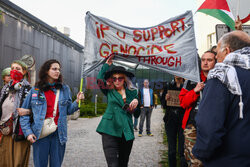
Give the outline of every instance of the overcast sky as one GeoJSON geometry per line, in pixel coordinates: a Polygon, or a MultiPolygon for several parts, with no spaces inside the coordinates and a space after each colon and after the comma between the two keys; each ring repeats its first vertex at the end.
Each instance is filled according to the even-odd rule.
{"type": "Polygon", "coordinates": [[[51,26],[63,27],[64,26],[70,28],[70,37],[82,45],[84,45],[85,31],[85,13],[88,11],[95,15],[105,17],[118,23],[126,26],[133,27],[147,27],[156,25],[170,18],[183,13],[188,10],[192,10],[193,14],[197,9],[196,0],[10,0],[15,4],[37,17],[51,26]]]}

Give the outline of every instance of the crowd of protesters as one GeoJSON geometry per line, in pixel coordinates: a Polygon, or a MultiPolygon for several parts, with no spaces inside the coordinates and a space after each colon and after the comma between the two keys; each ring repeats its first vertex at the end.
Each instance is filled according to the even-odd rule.
{"type": "Polygon", "coordinates": [[[194,156],[201,160],[205,166],[249,166],[250,164],[250,148],[248,142],[250,139],[250,135],[246,132],[249,130],[250,122],[249,118],[250,80],[248,76],[250,75],[250,39],[249,35],[242,31],[234,31],[225,35],[219,40],[217,48],[217,59],[218,63],[215,66],[209,73],[207,77],[208,79],[198,111],[196,119],[197,135],[196,143],[192,151],[194,156]]]}
{"type": "MultiPolygon", "coordinates": [[[[250,125],[249,107],[250,103],[250,36],[242,31],[234,31],[224,35],[219,41],[217,46],[206,52],[200,58],[200,79],[198,83],[175,76],[173,81],[165,86],[160,99],[162,105],[165,110],[164,120],[168,143],[168,151],[169,167],[177,167],[177,150],[180,157],[181,167],[194,167],[209,166],[213,167],[230,166],[234,167],[239,165],[244,167],[250,166],[250,147],[248,143],[250,139],[248,132],[250,125]],[[178,92],[178,104],[171,103],[171,99],[176,98],[173,92],[178,92]]],[[[31,143],[33,148],[33,159],[35,167],[56,166],[61,166],[63,161],[67,139],[67,116],[78,110],[78,103],[85,98],[82,92],[78,93],[73,103],[69,86],[64,83],[61,71],[62,67],[59,61],[52,59],[45,62],[40,68],[38,81],[33,88],[27,80],[28,68],[26,64],[20,60],[13,61],[10,66],[2,71],[3,86],[0,93],[0,166],[7,167],[28,166],[31,143]]],[[[123,67],[113,65],[113,54],[106,61],[99,72],[97,79],[100,89],[107,98],[107,108],[96,130],[101,135],[104,154],[109,167],[128,167],[129,157],[132,149],[134,137],[134,130],[137,130],[138,119],[140,114],[139,131],[138,136],[142,137],[144,122],[146,118],[146,135],[153,137],[150,127],[150,121],[153,108],[157,106],[157,97],[149,86],[149,80],[144,79],[143,88],[138,90],[131,81],[134,75],[123,67]],[[133,115],[135,122],[133,123],[133,115]]]]}
{"type": "Polygon", "coordinates": [[[39,80],[32,89],[27,79],[28,66],[23,61],[19,60],[15,60],[10,64],[10,68],[7,68],[2,71],[2,78],[4,82],[4,86],[1,88],[0,101],[0,167],[27,167],[29,162],[30,150],[31,143],[33,147],[33,153],[34,163],[36,167],[42,167],[47,166],[49,157],[50,166],[61,166],[63,160],[65,149],[65,144],[67,140],[67,120],[66,115],[71,114],[77,110],[79,101],[84,99],[83,93],[79,92],[76,101],[72,103],[71,95],[69,87],[62,82],[61,67],[60,63],[56,60],[47,60],[42,66],[39,73],[39,80]],[[50,118],[56,126],[55,131],[50,131],[47,135],[42,137],[45,125],[44,124],[45,120],[50,118]]]}
{"type": "Polygon", "coordinates": [[[200,76],[201,82],[196,83],[192,81],[186,80],[182,86],[182,82],[178,81],[176,75],[173,82],[168,84],[164,89],[161,99],[162,106],[165,110],[165,115],[163,119],[165,123],[165,127],[168,140],[168,158],[170,167],[176,167],[177,140],[178,142],[178,151],[180,158],[181,166],[198,167],[206,166],[217,167],[225,166],[230,167],[242,166],[246,167],[250,166],[250,154],[248,144],[250,137],[247,132],[249,130],[250,122],[249,118],[250,80],[248,76],[250,75],[250,38],[248,34],[242,31],[237,30],[226,34],[220,39],[217,46],[212,48],[201,56],[200,69],[200,76]],[[173,97],[169,94],[169,90],[179,90],[179,102],[180,106],[174,106],[168,103],[173,97]]]}

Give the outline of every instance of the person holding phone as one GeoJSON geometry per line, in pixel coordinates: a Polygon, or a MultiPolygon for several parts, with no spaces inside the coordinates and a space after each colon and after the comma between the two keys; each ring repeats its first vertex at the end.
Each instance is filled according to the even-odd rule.
{"type": "Polygon", "coordinates": [[[125,70],[125,68],[120,66],[113,66],[112,60],[114,56],[112,54],[107,60],[100,71],[97,78],[98,84],[103,93],[107,96],[108,104],[107,108],[103,116],[101,121],[98,126],[96,131],[102,135],[102,140],[103,148],[107,163],[109,167],[127,167],[133,143],[134,137],[132,117],[132,113],[136,110],[138,103],[138,99],[137,90],[133,86],[131,79],[135,75],[125,70]],[[113,83],[113,90],[108,86],[106,80],[112,77],[113,83]]]}

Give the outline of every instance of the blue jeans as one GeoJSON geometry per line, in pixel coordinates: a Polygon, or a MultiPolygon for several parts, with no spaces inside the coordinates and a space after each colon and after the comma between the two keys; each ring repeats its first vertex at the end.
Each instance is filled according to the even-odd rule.
{"type": "Polygon", "coordinates": [[[37,167],[47,167],[48,165],[48,159],[49,161],[49,166],[52,167],[61,167],[63,161],[66,145],[66,144],[61,145],[60,140],[59,142],[58,130],[55,131],[55,132],[44,138],[38,140],[34,143],[33,144],[33,152],[34,166],[37,167]]]}
{"type": "Polygon", "coordinates": [[[151,133],[150,128],[151,120],[152,108],[148,107],[144,107],[141,111],[140,118],[139,131],[140,135],[143,131],[143,128],[145,119],[146,117],[146,131],[147,133],[151,133]]]}

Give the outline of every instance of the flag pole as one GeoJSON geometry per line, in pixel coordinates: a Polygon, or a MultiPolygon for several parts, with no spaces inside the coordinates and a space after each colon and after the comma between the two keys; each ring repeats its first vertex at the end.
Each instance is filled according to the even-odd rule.
{"type": "MultiPolygon", "coordinates": [[[[81,78],[80,85],[80,92],[82,92],[83,82],[83,78],[81,78]]],[[[79,100],[78,106],[80,109],[81,105],[81,100],[79,100]]]]}
{"type": "MultiPolygon", "coordinates": [[[[83,90],[83,83],[84,79],[82,73],[83,75],[83,63],[84,59],[82,59],[81,73],[80,87],[79,92],[82,92],[83,90]]],[[[81,99],[78,104],[79,110],[81,106],[81,99]]]]}
{"type": "Polygon", "coordinates": [[[240,2],[240,0],[238,0],[237,6],[236,17],[240,16],[239,15],[240,2]]]}

